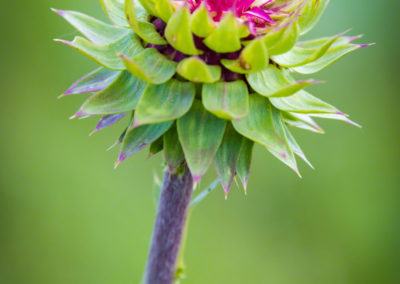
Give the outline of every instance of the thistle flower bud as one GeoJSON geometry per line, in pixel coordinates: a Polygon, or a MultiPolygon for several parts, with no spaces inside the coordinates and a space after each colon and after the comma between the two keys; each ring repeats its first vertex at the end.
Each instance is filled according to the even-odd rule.
{"type": "Polygon", "coordinates": [[[259,144],[299,174],[295,155],[310,164],[288,128],[295,127],[319,133],[323,132],[313,118],[333,119],[353,123],[343,112],[305,91],[307,86],[319,83],[314,80],[295,80],[294,74],[313,74],[325,68],[347,54],[368,45],[352,43],[360,37],[350,37],[342,34],[306,41],[299,41],[299,37],[311,30],[321,16],[329,0],[289,0],[283,1],[263,0],[102,0],[102,5],[112,24],[108,24],[78,12],[54,10],[78,30],[84,37],[77,36],[73,41],[56,40],[72,47],[96,61],[102,66],[77,81],[61,96],[91,93],[74,117],[91,116],[101,116],[95,131],[111,126],[129,113],[131,120],[117,142],[121,147],[117,165],[146,146],[151,144],[151,155],[161,151],[171,172],[186,160],[195,182],[199,181],[213,162],[226,195],[233,181],[237,175],[246,189],[249,176],[253,144],[259,144]]]}

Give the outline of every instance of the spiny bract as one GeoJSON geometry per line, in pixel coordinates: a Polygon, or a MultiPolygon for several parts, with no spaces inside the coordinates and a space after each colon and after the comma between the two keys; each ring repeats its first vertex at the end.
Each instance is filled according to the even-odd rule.
{"type": "Polygon", "coordinates": [[[316,23],[328,4],[328,0],[255,1],[250,0],[101,0],[102,6],[113,24],[107,24],[79,12],[54,10],[76,28],[86,38],[76,37],[72,42],[56,40],[72,47],[93,59],[102,66],[75,82],[62,96],[87,93],[93,93],[73,117],[102,116],[95,131],[108,127],[129,114],[131,121],[115,144],[122,144],[117,164],[150,144],[150,154],[164,151],[165,161],[171,172],[186,160],[195,182],[199,181],[213,161],[226,195],[234,178],[238,176],[246,189],[249,174],[252,151],[254,142],[263,146],[276,157],[298,173],[295,155],[308,162],[299,146],[290,132],[288,126],[300,128],[319,133],[324,131],[313,121],[313,117],[340,120],[353,123],[335,107],[315,97],[303,89],[318,82],[314,80],[294,80],[293,73],[312,74],[321,70],[345,55],[367,45],[353,44],[358,37],[349,37],[342,34],[308,41],[298,41],[298,37],[308,32],[316,23]]]}

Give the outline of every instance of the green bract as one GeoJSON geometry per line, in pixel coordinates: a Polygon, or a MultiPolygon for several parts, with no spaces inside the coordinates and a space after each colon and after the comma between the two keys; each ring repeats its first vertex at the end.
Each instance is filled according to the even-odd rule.
{"type": "Polygon", "coordinates": [[[186,161],[195,181],[199,181],[213,162],[226,194],[234,180],[237,175],[246,189],[249,176],[252,152],[254,143],[259,144],[298,173],[296,155],[310,164],[288,128],[295,127],[318,133],[324,132],[315,122],[314,118],[334,119],[353,123],[338,109],[305,91],[308,86],[318,82],[311,79],[301,80],[295,79],[295,74],[312,74],[321,70],[345,55],[366,45],[352,43],[357,37],[347,37],[342,34],[309,41],[299,41],[299,37],[309,31],[321,16],[329,1],[317,0],[265,1],[257,7],[254,1],[238,1],[241,10],[225,9],[224,2],[211,4],[207,1],[129,0],[102,0],[102,5],[111,23],[105,23],[78,12],[54,10],[79,31],[84,37],[77,37],[72,41],[56,40],[72,47],[96,61],[102,66],[75,82],[62,96],[75,94],[92,93],[74,117],[101,115],[100,121],[95,131],[108,127],[129,114],[131,119],[116,144],[122,144],[117,164],[150,144],[150,155],[163,151],[168,170],[173,171],[186,161]]]}

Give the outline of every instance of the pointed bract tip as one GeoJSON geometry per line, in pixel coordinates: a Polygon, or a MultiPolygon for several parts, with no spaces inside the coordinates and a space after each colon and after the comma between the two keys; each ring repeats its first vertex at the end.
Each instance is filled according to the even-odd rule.
{"type": "Polygon", "coordinates": [[[71,42],[67,41],[68,40],[58,39],[53,39],[53,41],[57,42],[71,46],[72,45],[71,42]]]}
{"type": "Polygon", "coordinates": [[[323,129],[316,123],[313,121],[311,123],[312,127],[314,127],[315,131],[313,131],[320,134],[324,134],[325,133],[323,129]]]}
{"type": "Polygon", "coordinates": [[[368,44],[360,44],[359,46],[360,48],[369,47],[374,45],[377,43],[370,43],[368,44]]]}
{"type": "Polygon", "coordinates": [[[314,170],[316,169],[314,167],[309,160],[307,159],[305,155],[299,155],[300,158],[308,165],[314,170]]]}
{"type": "Polygon", "coordinates": [[[228,194],[229,193],[225,192],[225,196],[224,197],[226,201],[228,198],[228,194]]]}
{"type": "Polygon", "coordinates": [[[296,172],[295,173],[300,177],[298,178],[302,178],[302,177],[298,168],[296,167],[292,169],[296,172]]]}
{"type": "Polygon", "coordinates": [[[234,177],[232,177],[228,184],[223,184],[222,180],[220,180],[220,183],[225,193],[228,194],[230,190],[230,189],[232,186],[234,179],[234,177]]]}
{"type": "Polygon", "coordinates": [[[89,133],[89,136],[91,136],[95,134],[95,133],[99,130],[95,129],[89,133]]]}
{"type": "Polygon", "coordinates": [[[125,154],[121,153],[118,159],[115,163],[114,168],[116,168],[127,158],[125,154]]]}
{"type": "Polygon", "coordinates": [[[131,126],[130,125],[130,129],[133,129],[140,126],[142,124],[136,120],[135,120],[131,126]]]}
{"type": "Polygon", "coordinates": [[[199,183],[202,178],[202,175],[194,175],[193,178],[193,183],[195,184],[199,183]]]}
{"type": "Polygon", "coordinates": [[[73,115],[69,118],[70,120],[83,116],[87,114],[83,111],[81,110],[80,110],[75,114],[73,115]]]}
{"type": "Polygon", "coordinates": [[[244,193],[247,197],[248,191],[247,190],[247,186],[248,185],[244,186],[244,193]]]}
{"type": "Polygon", "coordinates": [[[52,9],[50,10],[56,13],[61,16],[64,16],[64,11],[53,8],[49,8],[52,9]]]}
{"type": "Polygon", "coordinates": [[[66,93],[64,93],[60,95],[56,98],[59,99],[64,98],[66,95],[66,93]]]}
{"type": "Polygon", "coordinates": [[[347,38],[347,41],[350,42],[357,40],[363,37],[363,35],[358,35],[354,36],[351,36],[347,38]]]}
{"type": "Polygon", "coordinates": [[[71,86],[71,88],[64,92],[65,93],[61,95],[67,96],[65,95],[69,95],[73,93],[73,89],[71,86]]]}
{"type": "Polygon", "coordinates": [[[122,153],[121,153],[118,159],[118,160],[120,163],[124,161],[128,156],[126,154],[122,153]]]}
{"type": "Polygon", "coordinates": [[[313,123],[312,124],[315,129],[316,129],[317,133],[324,134],[325,133],[323,129],[317,124],[315,122],[313,123]]]}
{"type": "Polygon", "coordinates": [[[349,124],[350,124],[359,128],[361,128],[363,127],[359,124],[349,119],[345,119],[344,121],[349,124]]]}

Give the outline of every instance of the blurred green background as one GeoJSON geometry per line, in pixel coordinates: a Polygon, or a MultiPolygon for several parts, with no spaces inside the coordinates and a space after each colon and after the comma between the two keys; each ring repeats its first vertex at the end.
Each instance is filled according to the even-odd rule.
{"type": "MultiPolygon", "coordinates": [[[[191,218],[186,257],[188,284],[219,283],[317,284],[400,283],[400,207],[399,94],[398,90],[400,21],[398,15],[400,4],[396,1],[334,0],[320,24],[308,37],[332,35],[353,27],[352,34],[366,34],[362,42],[378,42],[374,47],[363,49],[347,57],[314,77],[329,82],[313,88],[312,92],[350,114],[353,119],[364,126],[361,130],[343,123],[322,121],[327,134],[320,135],[299,131],[295,133],[316,170],[301,164],[303,180],[261,148],[256,149],[248,196],[235,186],[226,202],[220,188],[196,209],[191,218]]],[[[155,214],[153,198],[153,174],[161,172],[161,157],[147,159],[146,151],[123,163],[117,171],[112,168],[118,152],[105,150],[116,138],[124,126],[120,124],[91,137],[87,136],[96,123],[95,119],[69,121],[68,117],[77,110],[83,97],[56,99],[73,81],[96,67],[93,62],[69,48],[53,42],[52,38],[72,39],[75,33],[65,21],[50,11],[50,7],[79,10],[105,19],[97,0],[37,0],[33,1],[3,1],[1,23],[1,84],[0,124],[1,130],[0,213],[0,284],[40,283],[139,283],[144,268],[155,214]]],[[[212,172],[201,185],[205,186],[216,176],[212,172]]]]}

